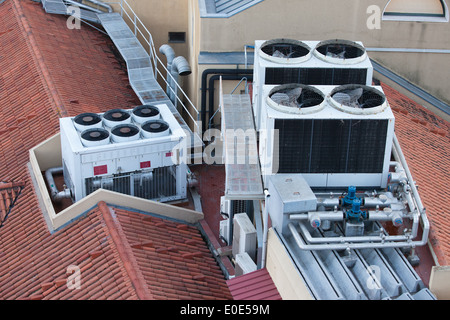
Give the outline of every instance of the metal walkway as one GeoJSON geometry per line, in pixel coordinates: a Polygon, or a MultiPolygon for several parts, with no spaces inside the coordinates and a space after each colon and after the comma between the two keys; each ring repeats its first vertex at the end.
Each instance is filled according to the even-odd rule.
{"type": "MultiPolygon", "coordinates": [[[[142,44],[138,41],[136,32],[132,32],[124,20],[121,14],[113,12],[103,12],[98,9],[92,8],[93,11],[80,9],[80,20],[92,22],[102,25],[102,26],[113,42],[127,65],[129,81],[131,86],[140,100],[142,104],[166,104],[172,112],[182,128],[191,136],[191,148],[195,148],[195,150],[202,150],[203,142],[197,133],[193,133],[172,102],[156,80],[155,74],[154,70],[155,66],[150,55],[144,48],[142,44]]],[[[42,0],[43,7],[46,12],[56,14],[69,15],[68,6],[63,0],[42,0]]],[[[194,160],[202,156],[201,153],[192,153],[190,157],[194,160]]]]}
{"type": "Polygon", "coordinates": [[[247,94],[229,94],[221,96],[222,118],[222,124],[224,139],[226,180],[225,191],[225,196],[230,199],[237,200],[251,200],[264,198],[257,146],[256,130],[255,132],[250,96],[247,94]]]}

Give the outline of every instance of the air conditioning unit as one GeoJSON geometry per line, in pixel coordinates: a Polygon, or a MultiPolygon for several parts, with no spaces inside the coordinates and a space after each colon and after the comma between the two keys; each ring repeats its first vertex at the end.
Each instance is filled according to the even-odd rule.
{"type": "Polygon", "coordinates": [[[102,188],[142,198],[165,202],[187,198],[187,168],[185,156],[182,146],[186,135],[165,103],[156,106],[144,105],[129,110],[113,109],[103,113],[85,113],[72,117],[60,118],[60,130],[63,168],[65,184],[71,189],[74,201],[78,201],[98,189],[102,188]]]}
{"type": "Polygon", "coordinates": [[[255,41],[255,50],[253,84],[253,105],[257,130],[260,130],[260,113],[264,97],[260,94],[264,85],[280,85],[290,83],[296,83],[315,86],[353,84],[372,85],[373,67],[362,43],[353,41],[336,39],[323,41],[303,41],[288,39],[274,39],[266,41],[261,40],[255,41]]]}
{"type": "Polygon", "coordinates": [[[232,252],[234,258],[237,254],[246,252],[253,260],[256,258],[257,240],[257,235],[256,230],[253,224],[246,213],[241,213],[234,215],[233,224],[233,229],[232,252]]]}
{"type": "Polygon", "coordinates": [[[257,270],[257,266],[256,264],[246,252],[238,254],[237,253],[235,260],[235,276],[238,276],[246,274],[257,270]]]}
{"type": "Polygon", "coordinates": [[[228,244],[230,243],[229,238],[229,223],[230,219],[224,219],[226,220],[221,220],[219,223],[219,234],[222,239],[228,244]]]}
{"type": "Polygon", "coordinates": [[[302,174],[311,187],[344,187],[349,185],[386,188],[389,174],[389,167],[394,130],[394,117],[381,87],[361,85],[323,86],[310,86],[298,84],[289,84],[278,86],[264,86],[262,93],[265,98],[262,110],[261,122],[265,130],[260,133],[259,153],[263,178],[266,184],[268,176],[276,174],[302,174]]]}

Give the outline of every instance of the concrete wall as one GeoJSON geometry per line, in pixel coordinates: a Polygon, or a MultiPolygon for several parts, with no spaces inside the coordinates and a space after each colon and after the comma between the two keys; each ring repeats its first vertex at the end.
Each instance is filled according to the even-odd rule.
{"type": "Polygon", "coordinates": [[[450,266],[434,266],[432,269],[429,286],[430,289],[437,298],[439,300],[450,300],[450,266]]]}
{"type": "Polygon", "coordinates": [[[309,292],[304,282],[286,250],[286,249],[277,236],[271,227],[268,234],[268,241],[267,254],[266,267],[280,294],[283,300],[313,300],[313,298],[309,292]]]}

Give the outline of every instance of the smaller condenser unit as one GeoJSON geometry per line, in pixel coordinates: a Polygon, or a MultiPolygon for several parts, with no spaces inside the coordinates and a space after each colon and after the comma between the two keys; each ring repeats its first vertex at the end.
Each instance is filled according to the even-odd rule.
{"type": "Polygon", "coordinates": [[[237,253],[235,260],[235,276],[238,276],[253,272],[257,270],[257,266],[256,264],[246,252],[238,254],[237,253]]]}
{"type": "Polygon", "coordinates": [[[361,42],[337,39],[321,41],[304,41],[289,39],[274,39],[266,41],[258,39],[255,43],[255,50],[253,84],[253,106],[255,117],[256,129],[260,130],[260,114],[264,97],[262,93],[263,86],[270,85],[280,85],[292,83],[317,86],[342,85],[349,84],[372,85],[373,67],[365,48],[361,42]]]}
{"type": "Polygon", "coordinates": [[[296,84],[277,86],[265,86],[263,92],[265,98],[261,120],[264,130],[260,132],[259,154],[264,182],[267,183],[267,177],[276,174],[302,174],[311,187],[345,187],[351,185],[363,187],[378,187],[385,188],[387,185],[394,130],[394,116],[389,106],[381,87],[358,85],[328,86],[309,86],[296,84]]]}
{"type": "Polygon", "coordinates": [[[257,241],[257,236],[256,229],[246,213],[240,213],[235,215],[234,214],[233,225],[233,232],[232,249],[232,253],[235,258],[237,254],[246,252],[254,261],[256,259],[257,241]]]}
{"type": "Polygon", "coordinates": [[[96,190],[101,188],[142,198],[164,202],[187,198],[187,165],[182,146],[186,135],[165,103],[160,105],[144,105],[131,109],[112,109],[104,113],[85,113],[72,117],[60,118],[60,130],[63,166],[65,184],[70,188],[75,201],[78,201],[96,190]]]}

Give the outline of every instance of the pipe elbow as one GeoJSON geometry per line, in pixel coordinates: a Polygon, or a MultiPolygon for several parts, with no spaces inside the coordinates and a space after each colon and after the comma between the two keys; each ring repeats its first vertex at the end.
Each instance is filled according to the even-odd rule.
{"type": "Polygon", "coordinates": [[[166,44],[162,44],[164,45],[160,46],[159,51],[162,54],[166,56],[168,65],[171,65],[173,60],[175,59],[175,53],[173,49],[170,45],[166,44]]]}
{"type": "Polygon", "coordinates": [[[172,60],[172,73],[175,73],[181,76],[186,76],[192,73],[190,66],[188,62],[184,57],[180,56],[177,57],[172,60]]]}

